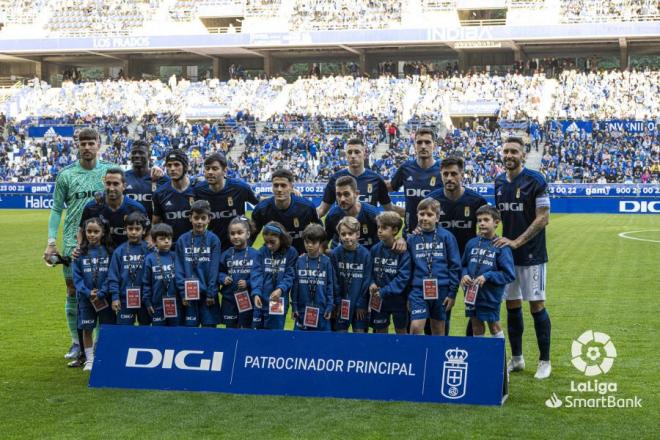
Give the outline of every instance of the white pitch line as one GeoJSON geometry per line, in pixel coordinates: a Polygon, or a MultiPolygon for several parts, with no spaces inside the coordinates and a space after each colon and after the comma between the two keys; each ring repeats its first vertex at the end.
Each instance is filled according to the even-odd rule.
{"type": "Polygon", "coordinates": [[[628,239],[647,242],[660,243],[660,240],[642,239],[644,238],[631,237],[627,235],[632,234],[634,234],[644,232],[660,232],[660,230],[654,229],[656,230],[642,230],[623,232],[618,234],[619,237],[628,239]]]}

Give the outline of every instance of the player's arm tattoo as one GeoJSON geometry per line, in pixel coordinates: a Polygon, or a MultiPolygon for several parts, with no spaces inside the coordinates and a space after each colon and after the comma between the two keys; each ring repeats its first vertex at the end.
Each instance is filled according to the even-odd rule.
{"type": "Polygon", "coordinates": [[[519,247],[526,243],[530,240],[546,227],[549,222],[549,216],[550,208],[546,206],[547,207],[540,207],[536,209],[536,216],[534,220],[526,230],[515,240],[517,247],[519,247]]]}

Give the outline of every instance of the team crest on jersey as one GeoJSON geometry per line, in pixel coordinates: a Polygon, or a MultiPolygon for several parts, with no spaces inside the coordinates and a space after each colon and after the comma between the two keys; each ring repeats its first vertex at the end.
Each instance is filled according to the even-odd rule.
{"type": "Polygon", "coordinates": [[[516,193],[516,197],[517,199],[520,198],[520,189],[518,186],[516,193]]]}
{"type": "Polygon", "coordinates": [[[370,193],[371,193],[373,188],[372,184],[368,184],[367,187],[367,192],[370,193]]]}
{"type": "Polygon", "coordinates": [[[233,202],[233,198],[230,196],[227,197],[227,202],[228,206],[232,207],[234,203],[233,202]]]}
{"type": "Polygon", "coordinates": [[[432,176],[430,180],[430,186],[435,186],[436,182],[436,177],[434,176],[432,176]]]}
{"type": "Polygon", "coordinates": [[[470,215],[470,207],[468,206],[467,205],[464,209],[464,215],[465,217],[469,217],[470,215]]]}
{"type": "Polygon", "coordinates": [[[293,222],[294,227],[298,228],[300,226],[299,219],[296,217],[294,217],[293,222]]]}

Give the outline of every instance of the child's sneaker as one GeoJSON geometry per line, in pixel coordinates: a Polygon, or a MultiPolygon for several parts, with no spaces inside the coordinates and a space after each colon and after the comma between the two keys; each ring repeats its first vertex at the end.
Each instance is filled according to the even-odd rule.
{"type": "Polygon", "coordinates": [[[84,364],[83,372],[84,371],[89,372],[87,371],[92,371],[93,361],[87,360],[84,364]]]}

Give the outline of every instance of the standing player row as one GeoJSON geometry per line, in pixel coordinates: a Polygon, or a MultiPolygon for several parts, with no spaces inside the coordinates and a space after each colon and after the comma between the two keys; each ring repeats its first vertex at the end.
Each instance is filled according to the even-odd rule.
{"type": "MultiPolygon", "coordinates": [[[[447,159],[441,164],[433,159],[434,143],[433,132],[422,128],[415,135],[416,157],[405,163],[397,172],[391,183],[386,183],[376,174],[364,168],[364,147],[360,141],[350,141],[347,146],[348,168],[335,174],[326,188],[323,202],[315,212],[310,202],[293,194],[293,176],[287,170],[279,170],[273,177],[273,196],[257,204],[253,216],[259,229],[269,220],[279,220],[291,234],[298,252],[305,251],[301,235],[307,224],[319,222],[318,214],[323,215],[334,200],[339,204],[331,209],[326,220],[327,231],[338,241],[333,226],[347,216],[354,216],[360,223],[360,241],[369,247],[376,242],[375,209],[371,202],[379,201],[385,210],[403,211],[391,204],[387,192],[403,186],[406,197],[405,217],[407,234],[415,229],[416,216],[412,215],[420,198],[431,195],[441,202],[440,223],[455,235],[462,251],[469,238],[475,237],[476,209],[487,202],[462,186],[462,161],[458,159],[447,159]]],[[[171,179],[153,191],[153,185],[144,184],[150,179],[143,171],[134,184],[128,183],[126,193],[143,202],[149,211],[148,199],[152,190],[153,224],[163,222],[172,226],[175,240],[192,226],[188,217],[191,202],[196,199],[208,200],[212,211],[210,229],[222,239],[224,250],[230,245],[226,231],[231,218],[245,214],[245,203],[257,203],[257,198],[246,183],[233,179],[225,179],[226,163],[223,156],[212,155],[205,160],[205,182],[192,185],[187,173],[187,155],[174,149],[166,158],[167,172],[171,179]],[[142,193],[137,192],[135,188],[141,185],[142,193]]],[[[546,187],[541,178],[522,167],[522,161],[506,161],[507,172],[501,187],[515,188],[506,195],[500,190],[496,191],[498,205],[506,214],[504,224],[506,238],[501,238],[497,243],[510,245],[513,249],[531,247],[532,253],[523,250],[516,253],[516,264],[524,267],[536,262],[526,279],[537,282],[537,286],[517,286],[519,291],[533,290],[536,296],[544,299],[544,285],[538,284],[539,277],[545,279],[545,242],[543,234],[543,219],[547,223],[547,208],[538,203],[546,187]],[[502,201],[504,197],[515,197],[517,202],[502,201]],[[521,184],[525,187],[521,196],[521,184]]],[[[540,299],[531,302],[540,346],[547,341],[542,350],[542,361],[549,348],[549,320],[540,299]],[[547,321],[546,331],[540,331],[537,322],[547,321]]],[[[511,310],[520,310],[518,303],[506,301],[511,321],[511,310]]],[[[516,333],[516,341],[522,336],[522,329],[518,328],[513,332],[509,323],[510,333],[516,333]]],[[[520,363],[519,349],[512,340],[512,348],[520,363]]],[[[515,140],[504,145],[513,144],[516,151],[521,141],[515,140]]],[[[135,170],[137,155],[132,153],[131,157],[135,170]]],[[[400,251],[404,245],[400,239],[395,248],[400,251]]],[[[143,158],[142,165],[148,165],[143,158]]]]}

